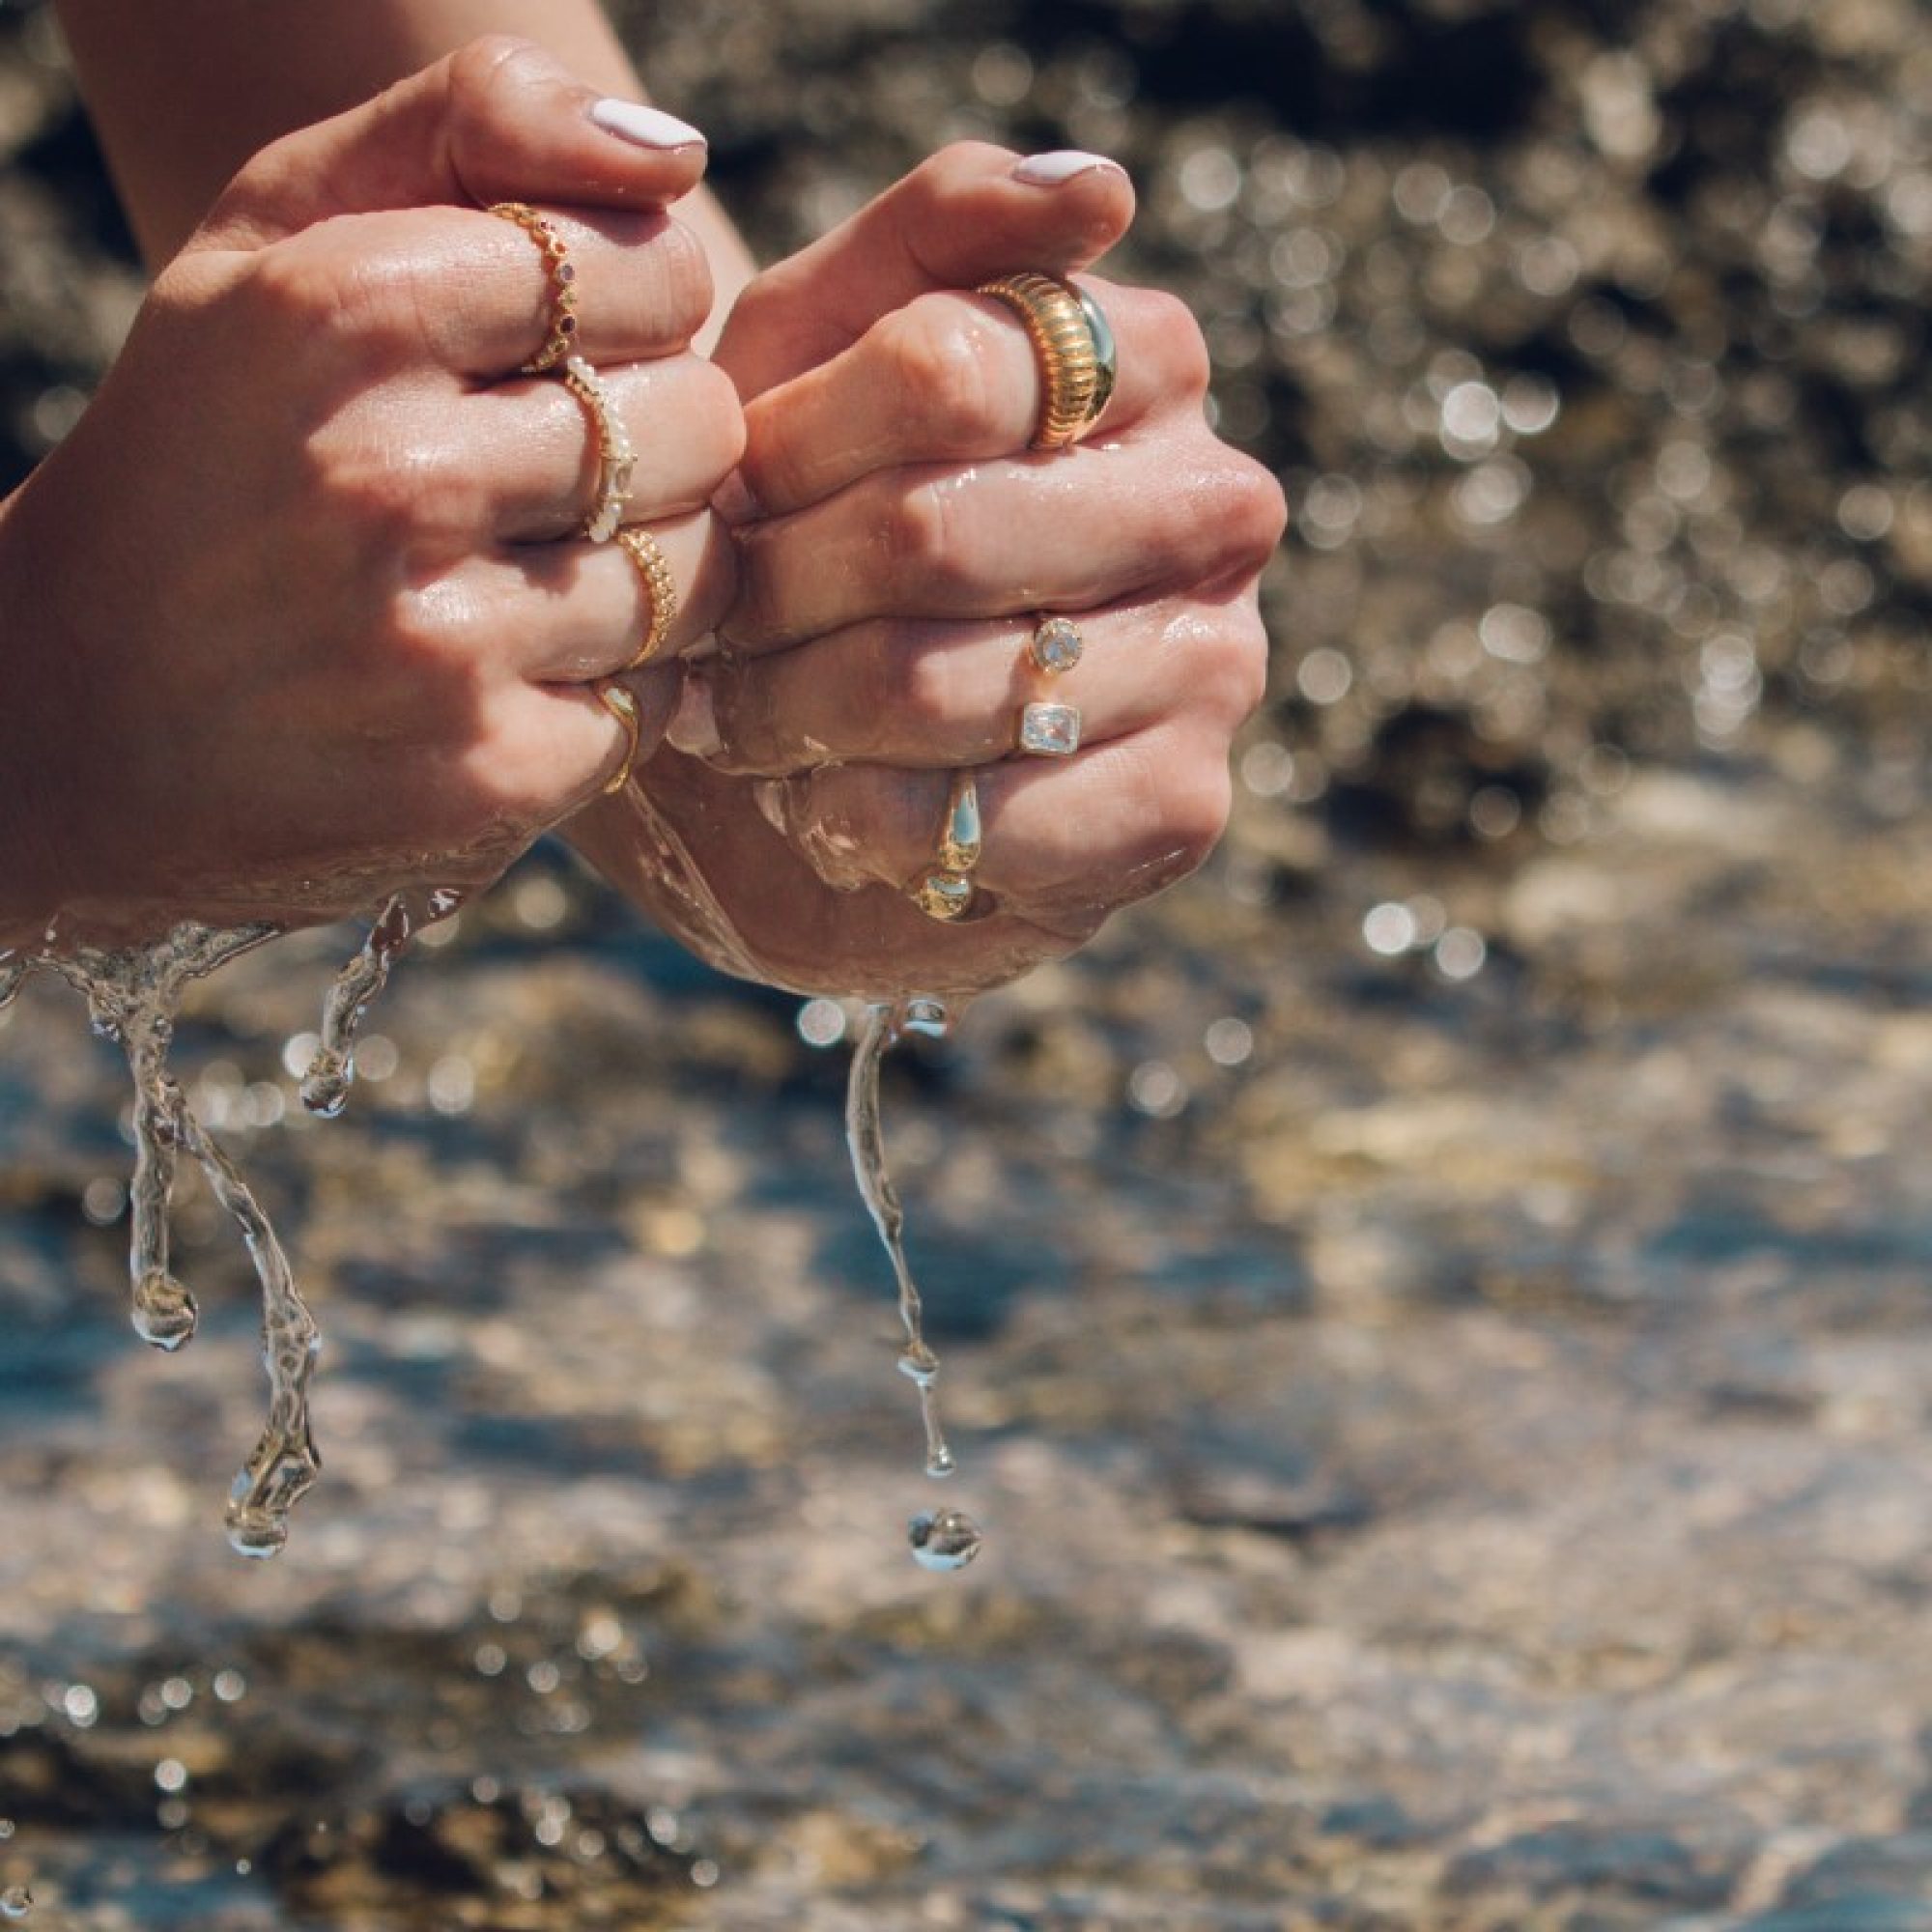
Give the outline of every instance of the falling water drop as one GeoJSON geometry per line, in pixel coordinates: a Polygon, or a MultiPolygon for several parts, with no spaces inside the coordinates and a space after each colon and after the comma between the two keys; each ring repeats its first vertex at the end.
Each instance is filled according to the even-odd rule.
{"type": "Polygon", "coordinates": [[[358,953],[340,971],[327,995],[318,1048],[300,1083],[300,1097],[306,1110],[323,1118],[334,1118],[342,1112],[354,1083],[356,1036],[371,1005],[385,985],[394,964],[419,930],[453,915],[463,905],[465,895],[452,887],[395,895],[381,908],[358,953]]]}
{"type": "Polygon", "coordinates": [[[923,1568],[936,1571],[956,1571],[973,1562],[982,1544],[981,1533],[970,1517],[951,1508],[920,1513],[911,1520],[907,1536],[915,1560],[923,1568]]]}
{"type": "Polygon", "coordinates": [[[190,1339],[195,1332],[198,1311],[194,1296],[181,1282],[160,1268],[144,1272],[133,1290],[130,1319],[135,1332],[145,1343],[171,1353],[190,1339]]]}
{"type": "Polygon", "coordinates": [[[34,1902],[30,1889],[24,1886],[12,1886],[0,1891],[0,1917],[15,1921],[22,1920],[29,1917],[33,1909],[34,1902]]]}

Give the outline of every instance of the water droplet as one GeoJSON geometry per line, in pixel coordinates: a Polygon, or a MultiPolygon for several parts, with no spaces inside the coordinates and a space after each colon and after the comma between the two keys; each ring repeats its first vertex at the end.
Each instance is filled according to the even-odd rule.
{"type": "Polygon", "coordinates": [[[911,1519],[907,1536],[914,1558],[922,1567],[936,1571],[957,1571],[972,1562],[979,1552],[982,1541],[981,1532],[969,1517],[952,1508],[933,1512],[923,1512],[911,1519]]]}
{"type": "Polygon", "coordinates": [[[192,1338],[197,1324],[198,1308],[192,1293],[170,1274],[153,1270],[142,1277],[133,1293],[129,1320],[137,1335],[149,1345],[171,1353],[192,1338]]]}
{"type": "Polygon", "coordinates": [[[930,1348],[922,1341],[910,1347],[899,1356],[897,1364],[900,1372],[923,1388],[932,1386],[938,1376],[940,1365],[938,1357],[930,1348]]]}
{"type": "Polygon", "coordinates": [[[24,1919],[31,1914],[34,1902],[30,1890],[24,1886],[14,1886],[0,1892],[0,1917],[16,1921],[24,1919]]]}

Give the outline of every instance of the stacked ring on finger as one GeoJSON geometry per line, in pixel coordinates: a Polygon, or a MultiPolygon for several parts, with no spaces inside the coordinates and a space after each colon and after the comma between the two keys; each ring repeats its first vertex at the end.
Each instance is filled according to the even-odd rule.
{"type": "Polygon", "coordinates": [[[925,870],[909,894],[920,910],[941,923],[957,922],[971,909],[977,892],[969,875],[978,863],[981,848],[981,832],[976,783],[971,772],[961,770],[952,775],[934,867],[925,870]]]}
{"type": "Polygon", "coordinates": [[[551,296],[545,341],[536,355],[521,366],[524,374],[546,374],[569,355],[579,327],[575,290],[576,269],[568,258],[568,247],[553,222],[528,205],[521,202],[502,202],[492,207],[488,212],[522,227],[542,252],[551,296]]]}
{"type": "Polygon", "coordinates": [[[634,526],[617,529],[616,542],[634,563],[644,592],[649,618],[638,649],[624,668],[628,671],[638,670],[663,650],[680,607],[675,580],[662,547],[648,529],[634,526]]]}
{"type": "Polygon", "coordinates": [[[582,535],[595,544],[611,540],[621,524],[636,468],[637,456],[610,390],[594,368],[580,355],[566,356],[559,379],[584,408],[597,440],[599,461],[598,498],[582,527],[582,535]]]}
{"type": "Polygon", "coordinates": [[[1003,276],[980,286],[976,293],[997,298],[1013,310],[1027,329],[1039,363],[1042,400],[1032,447],[1057,450],[1077,442],[1098,419],[1112,394],[1118,371],[1117,348],[1111,328],[1097,302],[1081,287],[1064,278],[1030,270],[1003,276]]]}
{"type": "MultiPolygon", "coordinates": [[[[1016,746],[1024,753],[1044,756],[1068,756],[1079,748],[1083,716],[1077,706],[1065,702],[1045,700],[1026,703],[1021,710],[1016,746]]],[[[1078,663],[1085,650],[1081,633],[1073,621],[1063,616],[1042,616],[1030,637],[1027,655],[1033,668],[1050,678],[1065,674],[1078,663]]]]}

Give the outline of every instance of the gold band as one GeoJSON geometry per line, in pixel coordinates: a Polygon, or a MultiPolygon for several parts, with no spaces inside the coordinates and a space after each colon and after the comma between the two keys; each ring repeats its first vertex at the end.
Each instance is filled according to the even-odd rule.
{"type": "Polygon", "coordinates": [[[568,247],[553,222],[526,203],[506,202],[493,206],[488,212],[521,226],[543,253],[550,301],[545,342],[536,355],[521,366],[524,373],[540,374],[550,371],[571,352],[579,326],[575,290],[576,269],[568,258],[568,247]]]}
{"type": "Polygon", "coordinates": [[[680,607],[674,576],[661,547],[649,530],[638,525],[617,529],[616,541],[633,562],[641,581],[648,609],[648,622],[642,639],[624,670],[637,670],[663,650],[680,607]]]}
{"type": "Polygon", "coordinates": [[[1042,397],[1032,447],[1052,450],[1072,445],[1096,421],[1112,393],[1118,369],[1113,333],[1096,302],[1072,282],[1029,270],[983,284],[977,293],[999,299],[1012,309],[1028,330],[1039,366],[1042,397]]]}
{"type": "Polygon", "coordinates": [[[608,542],[617,531],[626,506],[636,466],[636,455],[610,390],[595,369],[582,356],[572,355],[565,359],[560,380],[584,408],[598,441],[599,474],[597,501],[582,527],[582,534],[594,543],[608,542]]]}
{"type": "Polygon", "coordinates": [[[639,707],[634,695],[622,685],[606,681],[595,686],[596,695],[606,710],[624,726],[627,734],[625,756],[613,775],[601,788],[604,795],[612,795],[623,789],[629,781],[639,751],[641,727],[639,707]]]}
{"type": "Polygon", "coordinates": [[[934,869],[927,871],[909,891],[914,903],[929,917],[945,923],[963,919],[974,903],[977,891],[968,875],[978,864],[981,849],[981,829],[975,779],[968,770],[952,774],[934,869]]]}

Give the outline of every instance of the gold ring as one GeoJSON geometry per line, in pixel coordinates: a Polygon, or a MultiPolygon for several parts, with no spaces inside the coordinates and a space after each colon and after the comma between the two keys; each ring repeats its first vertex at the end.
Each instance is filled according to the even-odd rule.
{"type": "Polygon", "coordinates": [[[544,374],[555,366],[571,350],[579,326],[575,292],[576,269],[568,259],[569,249],[553,222],[526,203],[506,202],[493,206],[488,212],[514,223],[526,231],[543,254],[549,292],[549,311],[544,344],[533,358],[520,366],[525,374],[544,374]]]}
{"type": "Polygon", "coordinates": [[[634,695],[625,687],[608,680],[595,686],[596,695],[606,710],[626,728],[627,744],[624,758],[611,778],[601,788],[603,795],[612,795],[624,788],[630,778],[639,754],[641,727],[639,707],[634,695]]]}
{"type": "Polygon", "coordinates": [[[624,668],[628,671],[639,669],[662,650],[680,607],[675,581],[662,548],[649,530],[640,526],[626,526],[616,531],[616,541],[635,565],[643,586],[648,609],[649,622],[636,653],[624,668]]]}
{"type": "Polygon", "coordinates": [[[564,362],[560,380],[584,408],[598,441],[599,465],[598,496],[595,505],[582,527],[582,534],[595,544],[609,541],[619,527],[635,472],[636,455],[606,383],[582,356],[571,354],[564,362]]]}
{"type": "Polygon", "coordinates": [[[1042,391],[1041,405],[1032,446],[1038,449],[1064,448],[1077,441],[1100,416],[1115,387],[1119,360],[1114,335],[1096,300],[1069,280],[1028,270],[999,278],[981,286],[977,293],[999,299],[1014,311],[1027,329],[1038,360],[1042,391]]]}
{"type": "Polygon", "coordinates": [[[976,783],[972,773],[962,770],[952,774],[934,869],[925,872],[909,892],[914,902],[926,916],[944,923],[957,922],[969,911],[975,899],[975,887],[968,875],[978,864],[981,849],[981,830],[976,783]]]}

